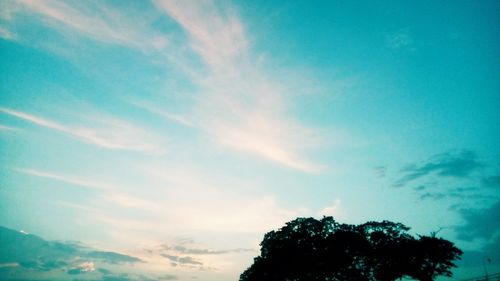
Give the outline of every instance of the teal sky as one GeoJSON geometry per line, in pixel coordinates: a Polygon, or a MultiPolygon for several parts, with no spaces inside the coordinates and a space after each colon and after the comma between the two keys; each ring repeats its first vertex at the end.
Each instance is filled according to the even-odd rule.
{"type": "Polygon", "coordinates": [[[29,251],[16,250],[0,253],[0,275],[6,280],[218,280],[236,280],[257,254],[263,234],[299,216],[333,215],[339,222],[352,223],[387,219],[407,224],[416,235],[434,232],[453,241],[466,252],[454,277],[465,278],[483,274],[483,260],[488,257],[487,270],[500,273],[500,30],[499,1],[107,1],[62,1],[0,0],[0,225],[18,232],[3,230],[5,237],[39,236],[29,251]],[[37,257],[37,244],[56,262],[49,266],[37,257]],[[72,255],[64,254],[53,241],[71,241],[72,255]],[[109,254],[97,257],[89,249],[109,254]]]}

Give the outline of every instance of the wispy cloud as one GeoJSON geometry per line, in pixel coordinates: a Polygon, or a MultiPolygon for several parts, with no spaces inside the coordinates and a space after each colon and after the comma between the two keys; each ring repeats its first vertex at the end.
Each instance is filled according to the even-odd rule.
{"type": "Polygon", "coordinates": [[[258,251],[257,248],[238,248],[222,250],[218,250],[210,248],[205,248],[191,239],[188,241],[179,241],[169,244],[164,244],[145,250],[151,255],[156,255],[169,261],[171,266],[176,267],[178,266],[185,267],[197,268],[201,270],[210,270],[214,268],[206,264],[214,264],[218,266],[225,258],[220,256],[230,255],[232,257],[237,257],[246,252],[250,253],[254,253],[258,251]]]}
{"type": "Polygon", "coordinates": [[[195,259],[195,258],[188,256],[178,256],[174,255],[160,254],[160,256],[162,256],[173,262],[182,266],[184,265],[199,266],[203,266],[203,263],[200,261],[195,259]]]}
{"type": "Polygon", "coordinates": [[[423,161],[415,162],[405,166],[395,172],[395,175],[388,175],[392,180],[392,187],[407,187],[413,190],[420,200],[426,200],[455,202],[451,209],[455,209],[463,208],[466,203],[483,201],[493,195],[494,190],[488,187],[494,186],[495,178],[495,174],[489,174],[492,170],[492,166],[479,157],[474,151],[464,149],[460,150],[451,150],[436,154],[423,161]]]}
{"type": "Polygon", "coordinates": [[[411,48],[414,43],[414,41],[411,35],[410,29],[408,28],[404,28],[390,34],[386,36],[386,42],[389,47],[393,49],[411,48]]]}
{"type": "Polygon", "coordinates": [[[154,49],[161,50],[169,43],[165,37],[155,33],[151,33],[147,27],[141,26],[142,22],[134,21],[130,15],[127,16],[111,9],[102,3],[96,2],[60,1],[56,0],[52,1],[43,1],[21,0],[17,2],[29,11],[45,17],[46,21],[52,28],[57,29],[64,33],[68,31],[77,31],[95,40],[103,42],[110,43],[146,50],[154,49]]]}
{"type": "Polygon", "coordinates": [[[30,169],[17,168],[16,171],[32,176],[37,177],[45,178],[62,182],[82,187],[100,189],[104,190],[117,189],[117,187],[113,185],[105,183],[90,181],[82,179],[75,178],[43,171],[36,170],[30,169]]]}
{"type": "Polygon", "coordinates": [[[18,37],[16,35],[7,29],[3,27],[0,27],[0,38],[3,38],[9,40],[14,40],[18,37]]]}
{"type": "Polygon", "coordinates": [[[140,210],[151,211],[160,211],[163,207],[159,204],[150,200],[147,200],[139,197],[117,192],[111,192],[113,193],[108,193],[101,196],[104,202],[107,202],[112,204],[121,206],[127,208],[131,208],[140,210]]]}
{"type": "MultiPolygon", "coordinates": [[[[263,61],[252,50],[251,41],[237,12],[228,5],[219,5],[209,1],[198,2],[157,0],[155,4],[161,11],[140,11],[141,16],[157,18],[162,12],[174,20],[187,37],[177,33],[158,29],[147,20],[136,21],[133,13],[99,2],[34,1],[21,0],[17,8],[39,16],[46,25],[64,34],[82,35],[97,41],[115,44],[155,54],[155,63],[184,74],[197,89],[196,97],[186,112],[174,113],[164,109],[160,103],[153,106],[138,105],[171,121],[200,130],[212,141],[234,152],[249,154],[295,170],[311,173],[322,172],[325,167],[307,158],[307,153],[319,145],[324,136],[319,130],[306,126],[293,117],[289,109],[291,95],[308,89],[292,88],[275,73],[264,70],[263,61]]],[[[114,149],[131,146],[138,150],[146,148],[104,137],[101,132],[90,130],[75,130],[61,124],[30,115],[24,114],[24,118],[40,125],[64,132],[101,146],[114,149]]],[[[297,78],[301,75],[291,75],[290,84],[298,85],[297,78]]]]}
{"type": "Polygon", "coordinates": [[[330,216],[339,217],[339,214],[341,206],[341,201],[342,200],[338,199],[330,206],[325,207],[317,213],[319,214],[317,215],[324,216],[330,216]]]}
{"type": "Polygon", "coordinates": [[[21,129],[9,126],[1,125],[0,126],[0,131],[20,131],[21,129]]]}
{"type": "Polygon", "coordinates": [[[108,149],[119,150],[125,150],[138,151],[150,154],[164,154],[165,150],[164,146],[152,136],[141,129],[119,120],[113,119],[102,119],[97,122],[96,126],[92,128],[86,127],[73,127],[54,121],[27,113],[7,108],[0,108],[0,112],[4,113],[49,129],[61,132],[85,142],[108,149]]]}
{"type": "Polygon", "coordinates": [[[190,248],[183,245],[162,245],[161,247],[161,251],[174,252],[179,254],[200,255],[218,255],[232,253],[249,252],[253,252],[257,251],[255,249],[243,248],[223,250],[219,250],[199,248],[190,248]]]}
{"type": "Polygon", "coordinates": [[[466,178],[483,166],[478,160],[476,155],[473,151],[464,150],[460,151],[452,151],[435,155],[423,162],[411,164],[401,170],[400,172],[402,176],[394,183],[394,186],[401,187],[413,181],[430,175],[434,175],[438,177],[466,178]]]}
{"type": "Polygon", "coordinates": [[[278,83],[273,83],[272,74],[265,72],[252,62],[256,60],[250,49],[249,40],[244,27],[235,11],[230,8],[216,5],[210,1],[199,3],[180,1],[156,1],[157,5],[176,21],[188,36],[191,48],[203,61],[207,68],[200,70],[200,75],[193,76],[193,82],[200,87],[200,95],[196,102],[194,111],[197,125],[217,143],[233,150],[258,156],[293,169],[309,172],[320,172],[323,167],[305,158],[302,154],[306,149],[315,147],[321,137],[317,131],[306,127],[290,117],[287,107],[286,93],[291,90],[278,83]]]}
{"type": "Polygon", "coordinates": [[[160,0],[156,2],[158,6],[162,8],[187,32],[190,37],[191,46],[213,70],[236,70],[228,67],[233,63],[241,56],[245,55],[248,40],[245,34],[243,26],[236,14],[227,7],[224,10],[210,1],[202,2],[170,1],[171,0],[164,1],[160,0]]]}
{"type": "Polygon", "coordinates": [[[143,102],[133,101],[135,102],[129,102],[132,104],[147,111],[158,115],[166,119],[171,122],[178,123],[178,124],[190,127],[194,127],[196,126],[190,118],[180,114],[171,112],[157,108],[157,107],[147,103],[143,102]]]}
{"type": "MultiPolygon", "coordinates": [[[[103,203],[109,205],[117,206],[125,208],[129,208],[137,210],[152,211],[158,211],[162,209],[162,206],[156,202],[122,192],[123,187],[110,183],[79,178],[74,176],[63,175],[39,170],[17,168],[14,170],[28,175],[57,181],[81,187],[101,190],[102,192],[94,203],[103,203]]],[[[76,204],[66,203],[62,203],[62,205],[83,209],[95,212],[96,210],[89,207],[76,204]]]]}

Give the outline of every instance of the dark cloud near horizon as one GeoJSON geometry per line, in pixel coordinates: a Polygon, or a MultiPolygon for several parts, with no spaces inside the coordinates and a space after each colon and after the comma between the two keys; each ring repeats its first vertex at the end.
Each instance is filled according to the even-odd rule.
{"type": "Polygon", "coordinates": [[[98,268],[97,271],[104,275],[112,274],[111,273],[111,271],[107,269],[103,268],[98,268]]]}
{"type": "Polygon", "coordinates": [[[130,264],[143,262],[138,258],[114,252],[98,251],[75,242],[47,241],[35,235],[23,233],[10,229],[4,227],[0,227],[0,263],[6,264],[10,263],[19,265],[2,269],[3,275],[7,275],[10,272],[20,272],[24,271],[33,273],[54,271],[61,272],[61,274],[74,275],[86,274],[90,272],[97,274],[107,275],[106,269],[101,268],[97,271],[86,269],[81,264],[92,263],[93,268],[94,263],[123,264],[130,264]]]}
{"type": "Polygon", "coordinates": [[[151,250],[146,249],[145,251],[151,254],[157,252],[161,256],[169,260],[172,266],[191,267],[195,267],[201,270],[210,270],[213,268],[208,268],[204,267],[203,260],[192,257],[193,256],[217,255],[233,253],[248,252],[254,252],[257,250],[253,249],[242,248],[223,250],[219,250],[199,248],[193,248],[187,247],[184,245],[194,243],[193,239],[183,239],[183,241],[175,245],[171,245],[163,244],[159,246],[159,249],[151,250]]]}
{"type": "Polygon", "coordinates": [[[6,228],[0,226],[0,247],[2,250],[0,253],[0,263],[18,263],[21,267],[32,270],[41,271],[49,271],[54,269],[65,268],[68,264],[68,260],[77,255],[80,250],[79,246],[74,244],[67,244],[59,242],[49,242],[44,240],[37,236],[23,233],[6,228]]]}
{"type": "Polygon", "coordinates": [[[374,168],[376,175],[380,178],[384,178],[386,176],[387,172],[387,166],[378,166],[374,168]]]}
{"type": "Polygon", "coordinates": [[[484,266],[483,261],[488,258],[491,264],[500,264],[500,234],[491,241],[485,244],[478,250],[474,250],[464,251],[462,258],[462,260],[458,262],[458,266],[484,266]]]}
{"type": "Polygon", "coordinates": [[[84,271],[80,268],[73,268],[68,270],[67,269],[67,273],[71,275],[76,275],[81,274],[86,272],[84,271]]]}
{"type": "Polygon", "coordinates": [[[447,197],[448,195],[444,193],[436,193],[426,192],[419,196],[420,200],[432,199],[433,200],[439,200],[447,197]]]}
{"type": "Polygon", "coordinates": [[[179,258],[179,256],[173,255],[164,254],[160,254],[160,256],[164,257],[174,262],[177,262],[179,258]]]}
{"type": "Polygon", "coordinates": [[[414,190],[417,191],[423,191],[427,189],[429,187],[425,185],[421,185],[413,187],[414,190]]]}
{"type": "Polygon", "coordinates": [[[497,173],[497,174],[490,176],[484,177],[482,180],[482,182],[483,186],[496,188],[500,187],[500,173],[497,173]]]}
{"type": "Polygon", "coordinates": [[[103,276],[101,280],[98,281],[139,281],[148,281],[151,279],[140,279],[134,276],[130,276],[129,274],[123,273],[124,274],[114,275],[107,275],[103,276]]]}
{"type": "MultiPolygon", "coordinates": [[[[255,249],[245,248],[239,248],[223,250],[218,250],[203,248],[192,248],[184,246],[184,243],[181,244],[171,245],[164,244],[160,245],[160,252],[174,252],[179,254],[202,255],[216,255],[232,253],[249,252],[255,252],[255,249]]],[[[153,251],[152,249],[147,251],[153,251]]]]}
{"type": "MultiPolygon", "coordinates": [[[[91,279],[97,281],[164,281],[177,280],[178,276],[170,274],[166,274],[158,276],[147,276],[143,274],[125,273],[121,273],[117,274],[113,273],[106,269],[106,274],[99,279],[91,279]]],[[[88,281],[89,279],[73,279],[73,281],[88,281]]]]}
{"type": "Polygon", "coordinates": [[[420,163],[413,163],[401,169],[400,172],[401,176],[393,184],[394,187],[402,187],[415,180],[431,175],[441,177],[464,178],[468,178],[473,173],[483,167],[483,164],[478,161],[475,152],[468,150],[462,150],[460,151],[452,151],[435,155],[427,160],[420,163]]]}
{"type": "Polygon", "coordinates": [[[199,260],[194,259],[193,257],[187,256],[181,256],[164,254],[160,254],[160,256],[164,257],[172,262],[177,266],[178,265],[190,265],[203,266],[203,263],[199,260]]]}
{"type": "Polygon", "coordinates": [[[134,257],[126,255],[113,252],[101,251],[92,251],[88,253],[87,252],[86,257],[103,261],[107,263],[115,264],[126,263],[132,263],[143,262],[141,259],[134,257]]]}
{"type": "Polygon", "coordinates": [[[453,150],[431,156],[427,160],[410,164],[400,169],[397,173],[392,176],[391,187],[407,187],[413,190],[420,200],[426,200],[441,201],[447,199],[452,200],[457,203],[451,209],[456,210],[466,207],[470,208],[472,204],[484,204],[497,196],[494,194],[495,188],[500,187],[500,173],[497,166],[480,160],[474,151],[464,149],[462,150],[453,150]]]}
{"type": "Polygon", "coordinates": [[[446,198],[454,198],[459,200],[468,199],[472,199],[476,200],[489,198],[484,194],[477,192],[479,188],[473,187],[453,187],[441,192],[437,191],[426,191],[431,189],[424,186],[419,186],[413,189],[417,192],[422,194],[418,197],[422,200],[430,199],[433,200],[440,200],[446,198]]]}
{"type": "Polygon", "coordinates": [[[163,281],[172,280],[176,280],[179,278],[175,275],[167,274],[166,275],[160,276],[159,275],[158,280],[163,281]]]}
{"type": "Polygon", "coordinates": [[[242,248],[233,249],[225,250],[202,249],[198,248],[188,248],[184,246],[180,245],[177,245],[170,247],[166,245],[162,245],[163,249],[168,250],[172,250],[178,253],[196,255],[215,255],[232,253],[247,252],[252,252],[256,251],[254,249],[242,248]]]}
{"type": "Polygon", "coordinates": [[[490,206],[485,208],[465,209],[460,209],[459,212],[465,222],[463,225],[455,227],[458,234],[458,238],[462,240],[471,241],[475,239],[480,239],[489,240],[498,236],[500,236],[500,199],[496,199],[498,200],[490,206]]]}
{"type": "Polygon", "coordinates": [[[183,257],[179,257],[178,262],[181,264],[200,265],[201,267],[203,264],[203,263],[191,257],[187,256],[183,257]]]}

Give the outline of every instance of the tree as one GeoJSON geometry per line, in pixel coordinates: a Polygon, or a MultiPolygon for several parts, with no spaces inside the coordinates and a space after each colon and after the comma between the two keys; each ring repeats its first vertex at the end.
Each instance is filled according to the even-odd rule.
{"type": "Polygon", "coordinates": [[[456,265],[452,262],[462,256],[462,251],[455,247],[453,243],[444,239],[435,237],[435,235],[429,236],[420,236],[418,240],[414,241],[411,248],[412,254],[412,262],[411,271],[407,274],[411,277],[421,281],[432,281],[438,276],[442,275],[450,277],[452,276],[450,269],[456,265]]]}
{"type": "Polygon", "coordinates": [[[268,232],[261,243],[261,252],[252,265],[240,275],[240,281],[375,281],[390,281],[405,277],[410,277],[422,281],[434,280],[439,275],[451,276],[450,268],[455,267],[454,260],[459,259],[462,252],[450,242],[434,235],[415,238],[407,233],[410,229],[402,224],[388,221],[376,222],[369,222],[359,225],[339,224],[331,217],[323,217],[320,221],[313,218],[298,218],[289,222],[283,227],[277,231],[268,232]]]}
{"type": "Polygon", "coordinates": [[[370,222],[360,225],[361,230],[370,244],[370,251],[368,255],[370,269],[372,273],[372,280],[390,281],[404,276],[409,269],[410,262],[408,254],[408,249],[414,238],[406,232],[411,229],[400,223],[396,223],[388,221],[381,222],[370,222]]]}

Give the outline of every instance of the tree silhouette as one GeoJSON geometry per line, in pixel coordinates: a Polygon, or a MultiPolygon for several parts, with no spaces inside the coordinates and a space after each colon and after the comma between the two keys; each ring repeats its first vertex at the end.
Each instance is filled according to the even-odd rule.
{"type": "Polygon", "coordinates": [[[435,235],[429,236],[420,236],[418,240],[414,241],[411,249],[412,257],[412,261],[411,271],[407,274],[411,277],[421,281],[432,281],[438,276],[442,275],[450,277],[452,276],[450,269],[456,265],[452,262],[461,256],[462,251],[456,248],[453,243],[444,239],[435,237],[435,235]]]}
{"type": "Polygon", "coordinates": [[[325,217],[319,221],[313,218],[298,218],[289,222],[283,227],[277,231],[268,232],[261,243],[261,254],[254,259],[254,263],[240,275],[240,281],[370,281],[374,280],[389,281],[404,277],[408,277],[423,281],[433,280],[440,275],[451,276],[450,268],[455,267],[453,261],[460,258],[462,252],[450,242],[434,235],[415,238],[406,232],[410,229],[402,224],[388,221],[376,222],[369,222],[359,225],[339,224],[331,217],[325,217]]]}

